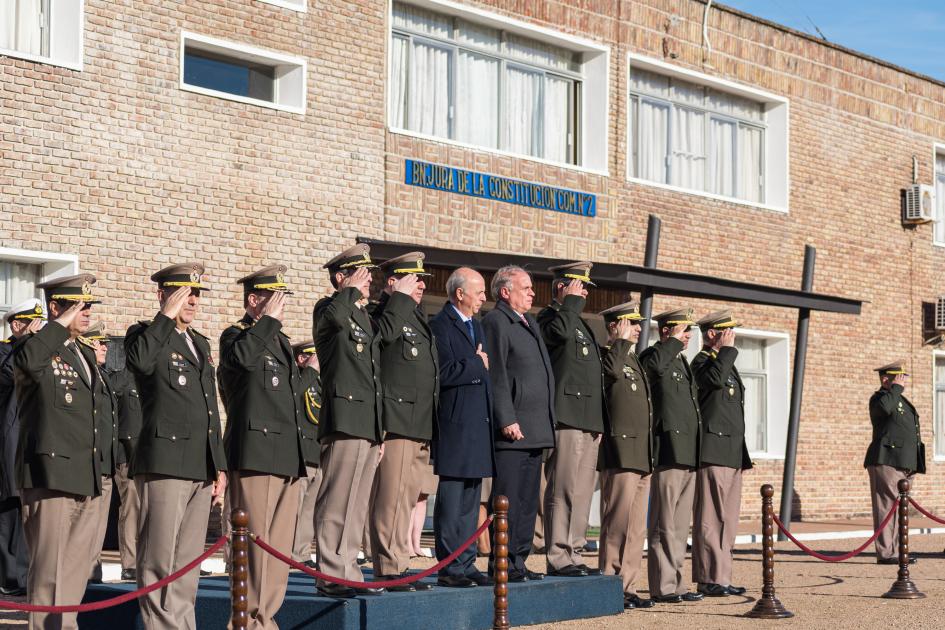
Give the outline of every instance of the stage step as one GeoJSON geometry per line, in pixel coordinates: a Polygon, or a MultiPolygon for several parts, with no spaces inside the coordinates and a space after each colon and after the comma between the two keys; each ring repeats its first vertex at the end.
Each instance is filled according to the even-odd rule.
{"type": "MultiPolygon", "coordinates": [[[[306,627],[322,630],[389,630],[393,629],[430,630],[488,630],[493,625],[493,589],[480,587],[461,589],[437,587],[430,591],[415,593],[387,593],[383,595],[340,600],[315,596],[314,579],[294,571],[291,575],[286,600],[276,619],[281,630],[300,630],[306,627]]],[[[623,611],[621,579],[614,576],[590,576],[582,578],[551,578],[519,584],[509,584],[510,623],[515,626],[618,614],[623,611]]],[[[197,625],[202,629],[224,629],[230,617],[229,581],[226,576],[201,578],[196,609],[197,625]]],[[[113,608],[78,615],[80,628],[92,630],[143,629],[136,600],[113,608]]],[[[103,600],[132,590],[132,583],[90,585],[85,598],[86,602],[103,600]]]]}

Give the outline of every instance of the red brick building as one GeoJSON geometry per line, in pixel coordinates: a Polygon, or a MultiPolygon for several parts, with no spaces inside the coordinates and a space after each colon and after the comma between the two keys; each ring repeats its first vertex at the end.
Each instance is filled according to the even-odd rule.
{"type": "MultiPolygon", "coordinates": [[[[284,261],[298,290],[289,312],[290,334],[308,337],[312,303],[329,289],[321,264],[357,236],[421,245],[640,265],[648,213],[664,220],[659,267],[798,289],[805,243],[818,248],[815,291],[864,300],[862,316],[813,314],[800,436],[796,489],[804,518],[868,513],[868,483],[861,463],[870,434],[866,402],[876,383],[873,367],[904,356],[913,374],[910,396],[921,412],[930,465],[916,492],[924,504],[945,512],[945,497],[932,491],[945,481],[945,352],[927,343],[923,306],[945,293],[945,223],[902,226],[901,193],[913,183],[913,157],[919,183],[938,187],[936,215],[945,215],[945,84],[732,9],[698,0],[407,0],[390,3],[299,0],[215,0],[211,2],[12,0],[0,18],[0,310],[34,293],[34,284],[49,275],[85,271],[97,274],[101,316],[115,332],[156,310],[149,273],[173,260],[204,260],[213,290],[204,301],[199,327],[213,337],[242,311],[236,278],[269,261],[284,261]],[[463,170],[474,183],[491,174],[496,193],[446,192],[409,184],[408,159],[463,170]]],[[[764,307],[736,307],[745,325],[740,362],[751,383],[750,437],[757,466],[745,479],[746,513],[754,512],[759,483],[781,481],[796,311],[764,307]]],[[[656,298],[655,310],[684,304],[678,299],[656,298]]],[[[692,304],[698,314],[722,305],[702,300],[692,304]]]]}

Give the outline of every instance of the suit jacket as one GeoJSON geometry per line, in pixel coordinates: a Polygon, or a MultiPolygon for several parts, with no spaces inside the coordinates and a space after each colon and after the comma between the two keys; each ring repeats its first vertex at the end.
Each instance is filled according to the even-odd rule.
{"type": "Polygon", "coordinates": [[[744,385],[735,365],[738,350],[733,347],[723,347],[717,352],[703,349],[694,359],[691,366],[699,391],[699,404],[702,420],[701,464],[716,465],[739,469],[750,469],[752,465],[745,439],[744,398],[744,385]]]}
{"type": "Polygon", "coordinates": [[[217,471],[225,470],[226,462],[222,444],[215,375],[209,340],[192,328],[188,329],[200,357],[194,357],[186,342],[177,331],[175,321],[159,313],[152,322],[140,322],[128,329],[124,340],[127,366],[135,375],[143,413],[143,422],[130,471],[132,475],[143,473],[165,475],[174,478],[207,481],[215,479],[217,471]]]}
{"type": "Polygon", "coordinates": [[[110,372],[107,377],[117,398],[118,406],[118,428],[117,433],[118,445],[116,465],[131,463],[134,451],[141,429],[143,419],[141,404],[135,380],[130,370],[126,368],[118,371],[110,372]]]}
{"type": "Polygon", "coordinates": [[[681,340],[671,337],[664,341],[660,341],[640,353],[640,363],[646,372],[651,389],[654,406],[654,432],[658,466],[680,466],[694,468],[699,466],[702,424],[698,401],[698,390],[689,363],[682,354],[684,348],[681,340]]]}
{"type": "Polygon", "coordinates": [[[0,343],[0,423],[0,472],[0,499],[7,499],[19,495],[16,480],[16,469],[15,465],[19,430],[19,421],[14,381],[14,357],[16,349],[24,341],[25,337],[16,338],[12,336],[0,343]]]}
{"type": "Polygon", "coordinates": [[[554,404],[555,385],[552,365],[537,322],[530,314],[525,315],[526,326],[521,317],[505,301],[499,301],[494,309],[483,318],[482,325],[485,341],[484,348],[488,354],[493,397],[493,416],[496,430],[495,445],[496,449],[539,449],[553,447],[555,443],[554,427],[556,423],[554,404]],[[504,437],[500,430],[517,422],[524,436],[523,440],[513,441],[504,437]]]}
{"type": "Polygon", "coordinates": [[[591,330],[580,316],[586,301],[581,296],[570,295],[565,297],[563,303],[554,302],[539,313],[537,317],[553,368],[556,388],[555,395],[555,412],[559,425],[600,433],[604,430],[603,411],[603,386],[600,351],[591,330]]]}
{"type": "Polygon", "coordinates": [[[323,396],[318,435],[321,442],[336,432],[381,443],[383,437],[379,373],[380,359],[379,338],[369,317],[357,304],[362,294],[357,288],[349,287],[320,300],[313,309],[313,334],[322,374],[323,396]]]}
{"type": "Polygon", "coordinates": [[[618,338],[604,353],[603,367],[606,401],[605,429],[599,454],[599,469],[628,469],[647,474],[653,471],[655,464],[655,455],[653,435],[653,409],[649,383],[630,341],[618,338]]]}
{"type": "Polygon", "coordinates": [[[919,416],[914,406],[903,394],[904,388],[895,383],[888,389],[880,389],[870,397],[869,408],[872,427],[872,439],[865,457],[864,466],[875,465],[886,465],[912,472],[926,473],[925,446],[921,439],[919,416]]]}
{"type": "Polygon", "coordinates": [[[227,420],[224,443],[229,470],[251,471],[289,477],[305,476],[304,456],[302,450],[303,408],[301,404],[304,391],[313,383],[317,374],[313,368],[299,370],[286,335],[282,331],[282,322],[265,315],[254,321],[247,314],[240,321],[224,330],[220,339],[220,363],[219,374],[220,392],[227,414],[227,420]]]}
{"type": "Polygon", "coordinates": [[[418,308],[417,303],[408,295],[396,291],[391,294],[383,294],[380,302],[374,312],[374,322],[379,338],[382,391],[382,424],[387,435],[395,435],[422,440],[431,440],[439,402],[439,370],[436,343],[426,317],[418,308]]]}
{"type": "Polygon", "coordinates": [[[302,392],[300,404],[303,410],[304,418],[301,426],[302,448],[304,463],[310,466],[319,466],[321,449],[318,440],[318,429],[322,403],[322,391],[320,374],[316,371],[313,382],[302,392]]]}
{"type": "Polygon", "coordinates": [[[495,472],[494,459],[491,388],[489,374],[475,349],[479,343],[485,347],[483,327],[477,319],[472,320],[475,339],[470,338],[467,328],[451,303],[447,302],[442,309],[429,323],[436,339],[441,389],[440,402],[431,449],[435,474],[448,477],[471,478],[493,477],[495,472]]]}
{"type": "Polygon", "coordinates": [[[85,374],[73,344],[64,345],[69,338],[68,330],[53,320],[36,333],[26,336],[14,355],[14,375],[19,417],[30,419],[20,424],[16,465],[19,488],[42,488],[85,496],[98,496],[101,492],[101,461],[96,452],[95,414],[96,374],[93,362],[90,366],[92,372],[91,379],[85,374]]]}

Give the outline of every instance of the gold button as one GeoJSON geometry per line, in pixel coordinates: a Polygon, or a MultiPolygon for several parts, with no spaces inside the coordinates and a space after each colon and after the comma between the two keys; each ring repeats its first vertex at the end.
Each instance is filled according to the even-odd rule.
{"type": "Polygon", "coordinates": [[[96,452],[97,452],[97,448],[93,447],[93,453],[96,452]]]}
{"type": "Polygon", "coordinates": [[[348,397],[349,400],[352,400],[353,398],[352,394],[351,396],[350,394],[348,397]]]}
{"type": "Polygon", "coordinates": [[[172,441],[176,441],[176,436],[173,436],[172,434],[172,441]]]}
{"type": "Polygon", "coordinates": [[[212,410],[210,411],[208,411],[208,415],[212,416],[213,414],[212,410]]]}
{"type": "Polygon", "coordinates": [[[265,435],[268,431],[268,429],[266,428],[265,429],[264,427],[263,432],[265,435]]]}

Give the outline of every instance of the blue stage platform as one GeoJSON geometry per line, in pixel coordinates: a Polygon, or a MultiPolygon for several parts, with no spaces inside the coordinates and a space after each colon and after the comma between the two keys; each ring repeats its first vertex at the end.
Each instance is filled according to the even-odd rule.
{"type": "MultiPolygon", "coordinates": [[[[414,593],[387,593],[383,595],[342,600],[314,596],[314,580],[304,574],[292,572],[286,600],[276,619],[281,630],[298,630],[306,627],[326,630],[489,630],[493,617],[493,596],[491,586],[462,589],[437,587],[430,591],[414,593]]],[[[621,579],[614,576],[591,576],[582,578],[552,578],[520,584],[510,584],[509,602],[510,622],[514,626],[618,614],[623,611],[621,579]]],[[[226,576],[201,578],[196,611],[198,627],[207,630],[225,628],[230,616],[229,581],[226,576]]],[[[79,628],[94,630],[120,630],[143,629],[136,600],[113,608],[79,615],[79,628]]],[[[84,602],[97,601],[131,591],[134,584],[89,585],[84,602]]]]}

